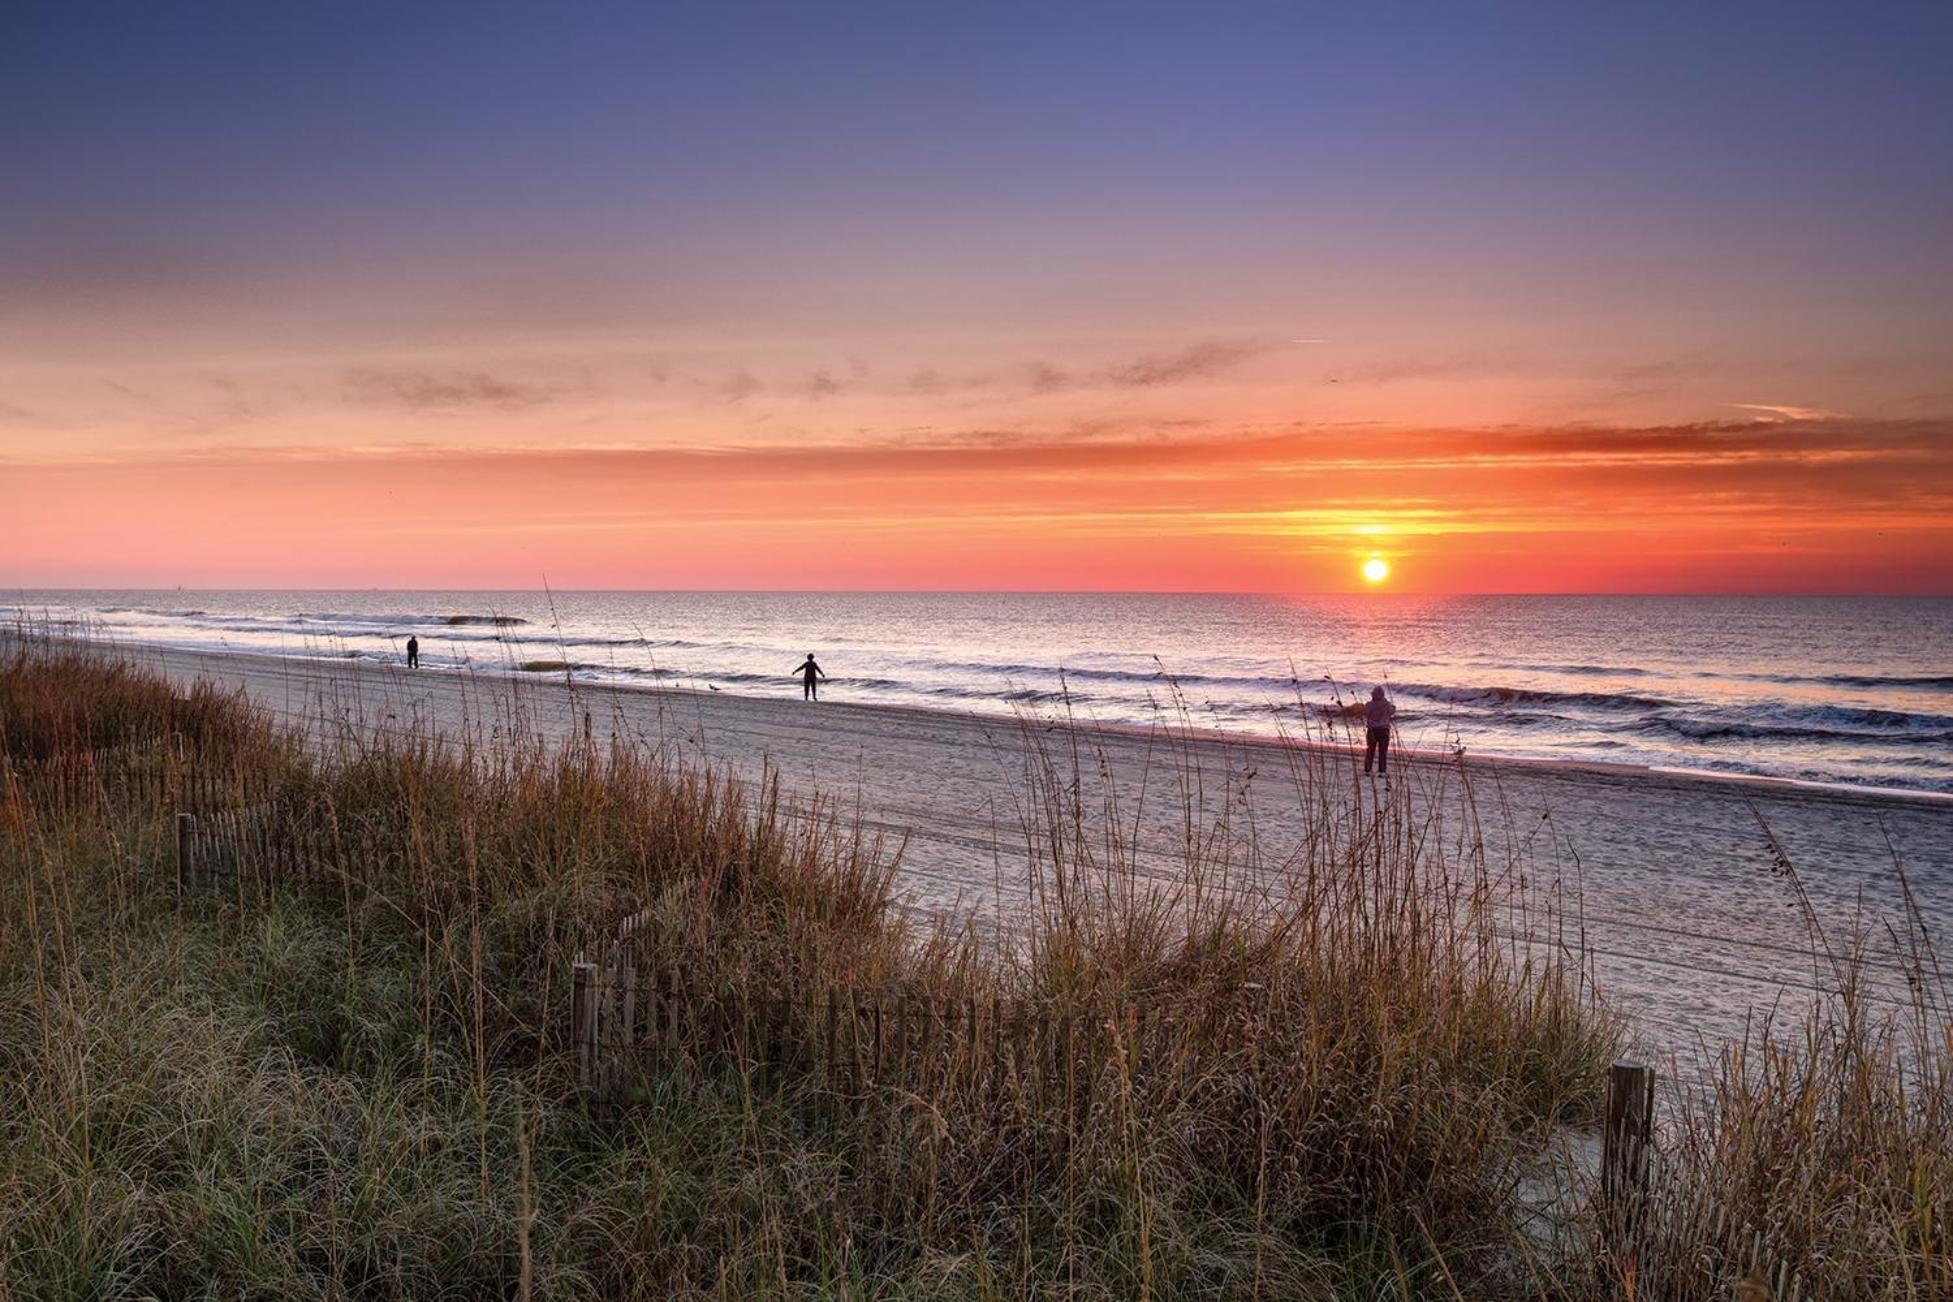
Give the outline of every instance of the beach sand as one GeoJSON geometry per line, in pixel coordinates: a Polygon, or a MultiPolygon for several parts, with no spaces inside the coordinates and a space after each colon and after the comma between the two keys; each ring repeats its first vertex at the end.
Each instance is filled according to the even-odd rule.
{"type": "MultiPolygon", "coordinates": [[[[287,720],[315,729],[323,719],[398,730],[433,725],[453,735],[518,726],[553,737],[590,727],[600,739],[617,732],[757,782],[770,764],[787,792],[803,798],[816,791],[904,847],[900,893],[914,910],[959,910],[1007,925],[1024,910],[1031,770],[1041,752],[1069,764],[1072,745],[1080,745],[1089,808],[1113,792],[1145,875],[1169,883],[1183,878],[1189,816],[1244,843],[1250,829],[1263,861],[1278,865],[1308,833],[1308,802],[1298,795],[1298,771],[1312,768],[1341,802],[1408,799],[1416,824],[1456,845],[1480,827],[1489,860],[1540,901],[1561,889],[1569,925],[1583,933],[1604,998],[1631,1015],[1645,1049],[1657,1056],[1742,1029],[1746,1015],[1805,998],[1823,976],[1789,884],[1776,872],[1769,836],[1787,853],[1835,947],[1859,918],[1876,927],[1869,952],[1875,977],[1889,988],[1897,976],[1883,922],[1902,920],[1897,865],[1903,865],[1936,937],[1953,926],[1953,800],[1591,765],[1404,756],[1388,792],[1339,752],[1325,763],[1300,746],[1176,730],[1098,727],[827,701],[803,703],[793,682],[766,698],[718,692],[571,686],[559,675],[461,674],[345,660],[130,648],[180,681],[203,679],[240,688],[287,720]]],[[[1550,944],[1537,916],[1513,909],[1511,929],[1550,944]]]]}

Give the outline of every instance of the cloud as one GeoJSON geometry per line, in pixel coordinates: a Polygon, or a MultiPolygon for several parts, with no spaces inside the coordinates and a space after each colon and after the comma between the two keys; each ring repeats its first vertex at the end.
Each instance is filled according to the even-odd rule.
{"type": "Polygon", "coordinates": [[[0,399],[0,420],[12,423],[49,425],[57,423],[32,409],[0,399]]]}
{"type": "Polygon", "coordinates": [[[559,389],[507,379],[481,371],[460,370],[438,371],[404,368],[358,368],[346,373],[346,388],[357,400],[421,411],[476,409],[516,410],[554,401],[562,395],[559,389]]]}
{"type": "Polygon", "coordinates": [[[984,370],[956,371],[932,365],[918,366],[891,380],[873,381],[869,367],[858,359],[850,359],[844,371],[823,366],[798,379],[761,379],[744,365],[723,380],[702,382],[707,393],[735,404],[763,392],[821,401],[844,396],[880,394],[895,397],[943,397],[952,394],[991,394],[1001,397],[1046,395],[1087,390],[1156,388],[1216,379],[1250,357],[1267,350],[1262,345],[1208,340],[1171,352],[1148,354],[1102,366],[1082,366],[1042,360],[984,370]]]}
{"type": "MultiPolygon", "coordinates": [[[[1022,374],[1027,391],[1035,396],[1080,389],[1142,389],[1198,382],[1218,378],[1245,360],[1265,350],[1265,346],[1234,342],[1206,341],[1169,353],[1149,354],[1101,368],[1073,371],[1045,361],[1032,363],[1022,374]]],[[[973,388],[996,383],[995,377],[983,377],[973,388]]]]}
{"type": "Polygon", "coordinates": [[[717,392],[729,402],[738,402],[762,392],[765,388],[764,384],[747,370],[743,366],[716,386],[717,392]]]}
{"type": "MultiPolygon", "coordinates": [[[[1638,474],[1685,483],[1709,477],[1765,482],[1782,475],[1841,483],[1874,475],[1937,492],[1953,492],[1953,419],[1762,422],[1743,420],[1660,426],[1563,425],[1468,427],[1385,427],[1370,425],[1301,425],[1225,429],[1187,422],[1082,423],[1055,430],[999,427],[901,432],[893,436],[821,443],[801,439],[733,445],[453,446],[426,444],[358,448],[203,448],[169,458],[237,461],[306,459],[347,464],[450,460],[475,464],[532,464],[586,470],[603,478],[635,468],[713,476],[745,473],[895,476],[1041,472],[1192,476],[1275,475],[1270,491],[1307,492],[1314,475],[1357,471],[1378,476],[1480,473],[1564,483],[1586,475],[1602,488],[1638,474]]],[[[1453,482],[1442,491],[1466,491],[1453,482]]]]}
{"type": "Polygon", "coordinates": [[[1072,378],[1067,372],[1046,363],[1035,363],[1029,369],[1028,387],[1031,393],[1040,394],[1059,392],[1072,386],[1072,378]]]}
{"type": "Polygon", "coordinates": [[[1763,414],[1764,418],[1779,421],[1822,421],[1840,418],[1839,413],[1811,407],[1747,403],[1725,403],[1724,405],[1734,409],[1755,411],[1763,414]]]}
{"type": "Polygon", "coordinates": [[[950,387],[950,383],[939,371],[932,367],[922,367],[913,372],[903,386],[903,393],[915,396],[937,396],[943,393],[950,387]]]}
{"type": "Polygon", "coordinates": [[[1149,387],[1216,378],[1241,362],[1261,351],[1262,347],[1238,343],[1204,342],[1174,353],[1144,356],[1100,373],[1099,380],[1112,387],[1149,387]]]}

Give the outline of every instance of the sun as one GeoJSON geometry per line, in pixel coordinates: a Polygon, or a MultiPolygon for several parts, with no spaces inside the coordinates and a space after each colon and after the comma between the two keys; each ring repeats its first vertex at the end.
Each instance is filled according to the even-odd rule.
{"type": "Polygon", "coordinates": [[[1390,575],[1390,566],[1382,557],[1372,556],[1361,565],[1361,574],[1364,580],[1371,584],[1380,584],[1390,575]]]}

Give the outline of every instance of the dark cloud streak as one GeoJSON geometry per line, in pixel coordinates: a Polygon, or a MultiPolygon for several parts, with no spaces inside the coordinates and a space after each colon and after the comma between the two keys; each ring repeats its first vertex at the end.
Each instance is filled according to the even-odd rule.
{"type": "Polygon", "coordinates": [[[464,370],[439,371],[398,368],[359,368],[346,373],[346,388],[355,401],[400,407],[415,411],[486,409],[509,411],[532,407],[555,401],[563,395],[560,389],[507,379],[484,372],[464,370]]]}

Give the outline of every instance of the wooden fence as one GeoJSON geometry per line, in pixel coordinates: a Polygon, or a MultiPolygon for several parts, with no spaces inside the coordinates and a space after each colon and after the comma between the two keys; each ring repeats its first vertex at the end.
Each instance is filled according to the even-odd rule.
{"type": "Polygon", "coordinates": [[[128,808],[187,811],[215,817],[238,804],[241,795],[247,797],[263,783],[252,771],[232,772],[197,755],[179,735],[84,751],[70,751],[39,759],[0,756],[0,801],[16,802],[34,818],[45,821],[128,808]]]}
{"type": "Polygon", "coordinates": [[[207,809],[199,814],[186,810],[176,813],[176,882],[181,891],[218,889],[257,894],[285,886],[314,886],[342,881],[346,857],[343,845],[328,823],[315,813],[272,801],[241,809],[207,809]]]}
{"type": "Polygon", "coordinates": [[[1192,1036],[1237,1033],[1243,1019],[1216,1007],[1199,1027],[1174,1026],[1172,1043],[1184,1053],[1169,1057],[1165,1019],[1140,1002],[1070,1007],[872,988],[810,987],[790,993],[710,987],[676,962],[640,946],[614,949],[605,962],[582,960],[572,966],[569,1041],[587,1100],[600,1107],[628,1105],[645,1082],[676,1063],[733,1065],[768,1081],[792,1077],[811,1082],[830,1105],[849,1111],[874,1106],[896,1094],[932,1099],[956,1093],[990,1111],[1035,1116],[1088,1113],[1107,1084],[1188,1065],[1192,1036]]]}
{"type": "Polygon", "coordinates": [[[158,741],[59,754],[44,758],[0,757],[0,797],[19,805],[38,819],[53,820],[85,813],[140,804],[163,807],[179,803],[187,767],[175,743],[158,741]]]}

